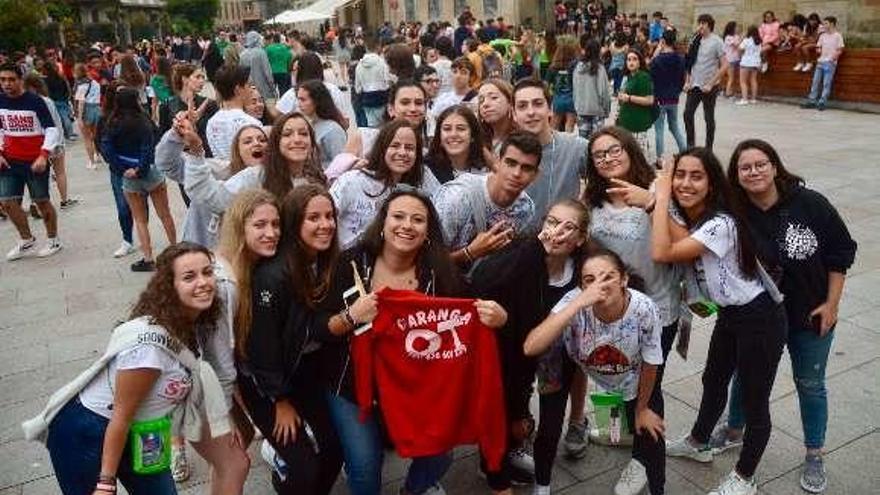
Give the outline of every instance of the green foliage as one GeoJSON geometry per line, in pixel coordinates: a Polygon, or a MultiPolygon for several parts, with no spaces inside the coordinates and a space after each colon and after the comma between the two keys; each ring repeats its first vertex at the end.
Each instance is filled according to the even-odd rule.
{"type": "Polygon", "coordinates": [[[0,42],[0,47],[9,50],[18,50],[23,49],[30,44],[38,44],[44,42],[44,34],[41,24],[46,20],[47,14],[46,9],[42,2],[36,2],[32,0],[0,0],[0,42]]]}
{"type": "Polygon", "coordinates": [[[220,6],[219,0],[166,0],[166,10],[171,18],[172,29],[175,33],[184,34],[206,33],[212,31],[215,17],[218,15],[220,6]]]}
{"type": "Polygon", "coordinates": [[[74,21],[78,16],[78,10],[73,3],[73,0],[45,0],[44,2],[47,13],[55,22],[74,21]]]}

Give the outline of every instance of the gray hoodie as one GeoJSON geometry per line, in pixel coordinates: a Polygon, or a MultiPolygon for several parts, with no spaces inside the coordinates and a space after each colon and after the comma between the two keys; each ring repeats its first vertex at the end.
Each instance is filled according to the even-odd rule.
{"type": "Polygon", "coordinates": [[[573,75],[573,91],[574,105],[577,115],[607,117],[610,112],[611,104],[608,77],[604,67],[600,62],[595,76],[589,73],[589,63],[577,62],[573,75]]]}
{"type": "Polygon", "coordinates": [[[355,75],[355,92],[360,93],[364,93],[388,90],[393,81],[393,77],[383,57],[375,53],[367,53],[356,66],[355,75]]]}
{"type": "Polygon", "coordinates": [[[245,66],[250,68],[250,80],[257,88],[263,99],[276,99],[276,95],[273,76],[271,71],[271,67],[266,53],[262,46],[261,36],[256,31],[249,31],[246,35],[244,46],[246,48],[240,53],[239,66],[245,66]]]}

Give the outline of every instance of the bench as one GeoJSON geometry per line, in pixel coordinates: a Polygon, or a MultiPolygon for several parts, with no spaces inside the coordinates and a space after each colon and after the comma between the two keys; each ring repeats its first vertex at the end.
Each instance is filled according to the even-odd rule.
{"type": "MultiPolygon", "coordinates": [[[[839,61],[832,89],[831,99],[840,101],[880,103],[880,49],[845,49],[839,61]]],[[[759,74],[759,96],[806,97],[809,92],[813,75],[813,70],[807,73],[792,71],[797,62],[794,52],[771,52],[768,57],[769,69],[767,73],[759,74]]]]}

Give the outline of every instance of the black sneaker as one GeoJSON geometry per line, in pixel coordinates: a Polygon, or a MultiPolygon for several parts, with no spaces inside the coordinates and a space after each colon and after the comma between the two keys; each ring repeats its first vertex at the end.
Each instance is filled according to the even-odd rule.
{"type": "Polygon", "coordinates": [[[69,199],[60,202],[60,207],[62,210],[66,210],[71,208],[75,206],[79,203],[79,200],[75,199],[69,199]]]}
{"type": "Polygon", "coordinates": [[[142,259],[131,265],[131,271],[136,272],[151,272],[155,271],[155,264],[153,261],[149,261],[142,259]]]}
{"type": "Polygon", "coordinates": [[[806,101],[799,106],[804,109],[809,109],[816,108],[816,103],[811,101],[806,101]]]}
{"type": "Polygon", "coordinates": [[[826,104],[823,102],[819,102],[816,106],[817,110],[822,111],[826,110],[826,104]]]}

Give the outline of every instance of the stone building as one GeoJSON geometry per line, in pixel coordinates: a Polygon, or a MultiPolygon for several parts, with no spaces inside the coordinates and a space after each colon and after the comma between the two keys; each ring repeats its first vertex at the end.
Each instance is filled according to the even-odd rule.
{"type": "Polygon", "coordinates": [[[94,40],[112,40],[116,42],[127,44],[143,38],[161,37],[163,33],[162,28],[162,20],[165,4],[165,0],[120,0],[110,1],[88,0],[80,0],[76,2],[82,27],[87,39],[94,40]]]}
{"type": "Polygon", "coordinates": [[[265,1],[255,0],[221,0],[216,24],[220,26],[244,30],[256,28],[267,18],[267,6],[265,1]]]}
{"type": "Polygon", "coordinates": [[[820,16],[833,15],[838,19],[838,26],[849,41],[862,40],[862,43],[880,43],[880,0],[833,0],[829,1],[813,0],[618,0],[619,10],[628,13],[633,12],[650,14],[654,11],[662,11],[673,24],[686,31],[692,31],[697,16],[703,13],[710,13],[716,20],[716,30],[721,28],[728,20],[734,20],[744,24],[760,24],[764,10],[772,10],[781,20],[789,20],[796,12],[805,15],[816,11],[820,16]]]}
{"type": "Polygon", "coordinates": [[[402,21],[419,21],[423,23],[435,21],[448,21],[455,24],[457,15],[463,11],[466,4],[477,19],[483,21],[489,18],[504,17],[506,22],[516,24],[529,23],[533,25],[544,25],[551,12],[554,0],[355,0],[340,10],[339,23],[343,25],[358,23],[366,27],[375,28],[387,21],[395,25],[402,21]]]}

